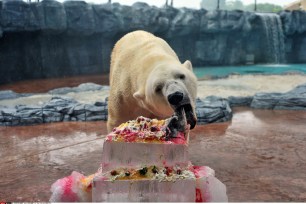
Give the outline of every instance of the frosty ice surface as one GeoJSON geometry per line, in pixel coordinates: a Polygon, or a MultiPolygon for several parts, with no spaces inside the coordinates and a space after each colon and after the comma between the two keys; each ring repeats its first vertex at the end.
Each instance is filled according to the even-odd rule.
{"type": "Polygon", "coordinates": [[[102,161],[102,168],[103,172],[104,172],[123,166],[130,167],[134,166],[135,167],[143,165],[155,165],[159,166],[164,165],[173,166],[176,164],[187,165],[189,160],[188,159],[188,150],[187,145],[181,144],[170,144],[138,143],[129,143],[121,142],[105,141],[103,146],[102,161]]]}

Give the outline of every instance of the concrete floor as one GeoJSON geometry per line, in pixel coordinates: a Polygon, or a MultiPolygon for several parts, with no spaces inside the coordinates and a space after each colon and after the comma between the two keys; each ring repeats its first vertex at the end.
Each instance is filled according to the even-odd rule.
{"type": "MultiPolygon", "coordinates": [[[[191,133],[190,148],[190,159],[196,165],[207,165],[215,170],[217,178],[226,184],[230,202],[275,201],[306,201],[306,112],[296,111],[253,110],[245,108],[236,108],[231,122],[201,126],[197,126],[191,133]]],[[[106,124],[102,122],[71,122],[69,123],[58,123],[21,127],[0,127],[0,186],[0,201],[30,202],[37,201],[48,201],[50,194],[50,185],[58,179],[69,175],[74,170],[86,174],[91,174],[97,170],[101,158],[103,137],[106,133],[106,124]]]]}

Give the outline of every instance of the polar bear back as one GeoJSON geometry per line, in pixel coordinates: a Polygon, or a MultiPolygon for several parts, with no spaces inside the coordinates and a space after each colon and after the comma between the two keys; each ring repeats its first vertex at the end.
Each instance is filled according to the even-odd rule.
{"type": "Polygon", "coordinates": [[[125,83],[131,80],[134,80],[142,84],[131,83],[133,84],[122,84],[123,87],[128,87],[135,92],[139,86],[146,82],[146,77],[150,72],[155,63],[163,59],[168,58],[173,61],[173,59],[179,63],[178,58],[176,54],[168,44],[162,39],[157,37],[150,33],[143,31],[136,31],[127,34],[117,42],[113,50],[111,58],[110,79],[110,86],[112,86],[112,81],[116,81],[116,87],[121,82],[125,83]],[[132,85],[133,87],[129,86],[132,85]]]}

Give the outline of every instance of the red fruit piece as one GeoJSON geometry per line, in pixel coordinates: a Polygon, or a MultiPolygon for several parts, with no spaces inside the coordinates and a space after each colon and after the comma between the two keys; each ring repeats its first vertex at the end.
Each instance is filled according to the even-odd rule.
{"type": "Polygon", "coordinates": [[[158,130],[157,128],[158,127],[152,126],[150,130],[152,132],[154,132],[158,130]]]}
{"type": "Polygon", "coordinates": [[[116,176],[118,174],[116,170],[112,170],[114,171],[111,171],[111,175],[114,176],[116,176]]]}
{"type": "Polygon", "coordinates": [[[168,177],[172,172],[172,169],[168,167],[165,167],[164,172],[168,177]]]}

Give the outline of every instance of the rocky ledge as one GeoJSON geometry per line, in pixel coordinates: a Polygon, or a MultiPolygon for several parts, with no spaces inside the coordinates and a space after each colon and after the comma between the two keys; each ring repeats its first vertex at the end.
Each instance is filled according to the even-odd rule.
{"type": "Polygon", "coordinates": [[[228,98],[228,101],[231,107],[240,106],[246,106],[257,109],[262,109],[285,110],[306,110],[306,84],[303,84],[298,86],[290,91],[283,93],[279,93],[275,92],[271,93],[266,93],[262,92],[258,93],[253,96],[243,97],[234,97],[232,96],[228,98]]]}
{"type": "MultiPolygon", "coordinates": [[[[40,105],[30,105],[0,106],[1,110],[0,117],[0,126],[34,125],[43,123],[67,121],[88,121],[107,120],[108,108],[107,110],[108,103],[107,96],[104,100],[87,103],[80,102],[71,97],[67,97],[67,93],[73,92],[84,93],[88,91],[95,91],[108,90],[108,86],[102,86],[95,84],[88,83],[72,88],[62,88],[49,91],[50,94],[54,95],[50,100],[40,105]]],[[[198,119],[198,124],[204,124],[218,122],[223,122],[231,120],[232,116],[232,111],[231,107],[240,106],[247,106],[259,109],[276,109],[299,110],[306,110],[306,84],[302,84],[290,91],[285,93],[258,93],[253,96],[243,97],[235,97],[223,98],[212,96],[204,98],[198,98],[196,101],[196,112],[198,119]]],[[[15,98],[26,97],[33,94],[20,94],[10,91],[0,91],[0,101],[8,98],[15,98]],[[9,96],[5,93],[10,93],[10,97],[9,96]]]]}
{"type": "MultiPolygon", "coordinates": [[[[41,106],[23,105],[18,105],[14,107],[1,106],[0,126],[32,125],[37,124],[53,122],[72,121],[94,121],[101,120],[106,121],[108,113],[108,102],[107,98],[103,101],[97,101],[93,104],[87,104],[81,103],[69,97],[61,96],[54,96],[48,102],[41,106]]],[[[215,97],[211,97],[204,100],[197,98],[197,106],[196,111],[198,118],[198,123],[203,124],[217,122],[222,122],[230,120],[232,116],[232,112],[226,99],[215,97]]]]}
{"type": "MultiPolygon", "coordinates": [[[[67,121],[88,121],[107,120],[108,110],[108,103],[107,96],[104,100],[85,103],[81,102],[71,97],[67,97],[67,93],[75,92],[76,93],[84,93],[88,91],[96,91],[107,90],[108,87],[90,83],[88,83],[72,88],[67,87],[56,89],[49,91],[48,94],[54,95],[51,99],[41,105],[30,105],[0,106],[1,111],[0,116],[0,126],[34,125],[43,123],[67,121]]],[[[222,122],[230,120],[232,116],[232,111],[227,100],[217,97],[208,97],[204,99],[198,98],[196,102],[196,111],[198,118],[198,123],[203,124],[217,122],[222,122]]],[[[4,91],[0,91],[0,100],[21,98],[22,97],[32,96],[35,94],[19,94],[9,90],[4,91]]]]}
{"type": "Polygon", "coordinates": [[[263,109],[271,109],[280,110],[284,109],[289,110],[306,110],[306,84],[302,84],[290,91],[285,93],[258,93],[254,96],[252,101],[250,105],[252,108],[263,109]]]}

